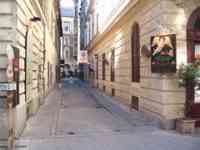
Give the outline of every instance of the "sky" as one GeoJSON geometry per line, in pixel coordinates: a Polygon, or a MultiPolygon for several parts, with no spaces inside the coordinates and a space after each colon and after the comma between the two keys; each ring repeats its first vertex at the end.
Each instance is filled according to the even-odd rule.
{"type": "Polygon", "coordinates": [[[73,0],[60,0],[61,10],[61,15],[64,16],[73,16],[74,15],[74,11],[73,8],[74,10],[74,5],[73,0]]]}

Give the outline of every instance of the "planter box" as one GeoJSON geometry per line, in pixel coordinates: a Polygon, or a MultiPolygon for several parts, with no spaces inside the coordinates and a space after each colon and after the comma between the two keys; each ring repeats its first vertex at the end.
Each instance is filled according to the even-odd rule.
{"type": "Polygon", "coordinates": [[[176,122],[176,130],[181,133],[184,134],[193,134],[195,131],[195,120],[190,118],[181,118],[183,119],[178,119],[176,122]]]}

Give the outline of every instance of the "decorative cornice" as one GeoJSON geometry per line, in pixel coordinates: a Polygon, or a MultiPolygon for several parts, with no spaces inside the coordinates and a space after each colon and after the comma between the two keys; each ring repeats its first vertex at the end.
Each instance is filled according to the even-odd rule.
{"type": "Polygon", "coordinates": [[[127,14],[128,11],[136,5],[139,0],[129,0],[129,1],[125,6],[121,5],[121,6],[122,7],[118,8],[118,11],[114,13],[116,14],[110,16],[107,20],[111,20],[105,23],[105,26],[102,33],[97,33],[97,34],[90,42],[86,48],[89,51],[91,51],[99,42],[103,40],[103,39],[109,32],[120,19],[127,14]]]}

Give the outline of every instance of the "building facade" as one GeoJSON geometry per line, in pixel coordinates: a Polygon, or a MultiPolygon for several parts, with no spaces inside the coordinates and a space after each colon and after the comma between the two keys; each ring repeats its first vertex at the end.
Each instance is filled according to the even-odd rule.
{"type": "Polygon", "coordinates": [[[62,53],[63,55],[61,56],[64,61],[64,64],[66,67],[67,68],[73,71],[74,71],[77,65],[76,54],[76,49],[74,47],[74,18],[73,13],[72,11],[72,16],[68,15],[70,16],[62,16],[62,25],[63,31],[62,48],[63,52],[62,53]]]}
{"type": "Polygon", "coordinates": [[[80,49],[80,37],[79,39],[80,35],[79,25],[80,27],[79,13],[80,1],[78,0],[73,0],[74,2],[74,57],[75,55],[77,61],[78,57],[78,53],[80,49]]]}
{"type": "MultiPolygon", "coordinates": [[[[9,61],[8,48],[17,49],[18,54],[17,55],[18,64],[17,79],[16,78],[17,87],[15,107],[13,107],[16,136],[19,136],[25,127],[27,118],[36,113],[42,103],[44,103],[44,98],[55,85],[56,81],[59,79],[59,75],[60,37],[62,32],[59,7],[59,1],[55,0],[32,0],[4,0],[0,2],[1,9],[0,12],[0,64],[0,83],[8,83],[8,71],[9,61]]],[[[6,98],[1,90],[0,127],[0,138],[3,139],[8,137],[8,119],[5,108],[6,98]]]]}
{"type": "MultiPolygon", "coordinates": [[[[90,80],[95,86],[118,100],[129,107],[146,113],[158,119],[162,127],[167,128],[174,128],[176,118],[184,117],[185,104],[188,99],[187,93],[191,94],[191,90],[178,87],[178,78],[177,73],[179,68],[182,63],[186,64],[194,61],[194,51],[199,51],[200,12],[200,0],[192,0],[188,1],[184,0],[121,0],[112,1],[100,0],[96,0],[89,3],[87,14],[88,19],[85,30],[87,31],[85,38],[85,44],[89,54],[90,65],[94,66],[95,76],[91,76],[90,80]],[[165,64],[158,64],[164,60],[168,63],[171,62],[170,67],[165,64]],[[163,53],[159,52],[165,48],[163,53]],[[169,50],[173,47],[173,51],[169,50]]],[[[191,110],[191,116],[186,117],[200,117],[199,111],[200,107],[199,102],[195,100],[193,95],[191,110]]],[[[199,126],[198,120],[195,126],[199,126]]]]}

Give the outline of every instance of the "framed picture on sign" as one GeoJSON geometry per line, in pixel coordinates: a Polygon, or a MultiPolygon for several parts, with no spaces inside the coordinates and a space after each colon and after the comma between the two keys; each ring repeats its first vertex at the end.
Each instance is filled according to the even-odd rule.
{"type": "Polygon", "coordinates": [[[163,35],[155,36],[151,37],[151,69],[152,73],[175,73],[176,71],[176,36],[175,34],[172,34],[168,35],[163,35]]]}

